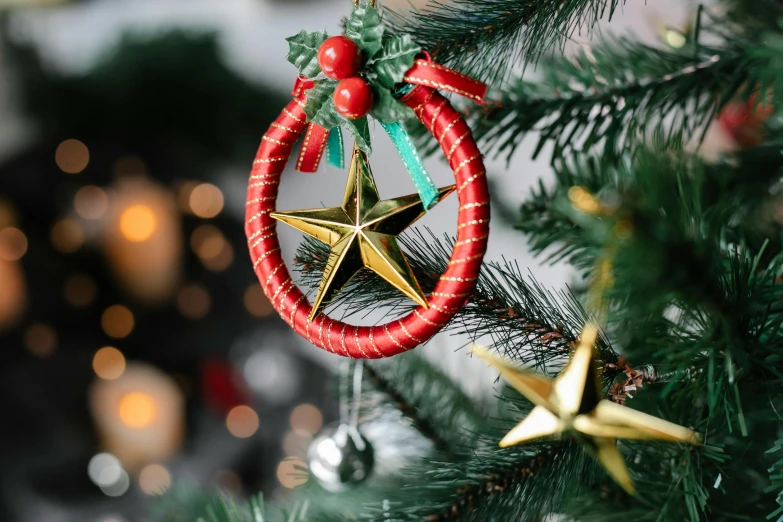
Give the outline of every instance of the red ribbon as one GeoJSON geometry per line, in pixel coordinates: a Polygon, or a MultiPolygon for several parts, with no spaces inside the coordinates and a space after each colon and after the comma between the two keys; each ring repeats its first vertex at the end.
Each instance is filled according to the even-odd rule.
{"type": "MultiPolygon", "coordinates": [[[[325,148],[328,141],[329,133],[326,129],[319,125],[314,123],[309,123],[305,133],[304,140],[296,164],[296,170],[305,173],[315,173],[318,169],[325,148]]],[[[298,77],[295,82],[292,93],[296,97],[298,102],[304,103],[306,99],[306,91],[310,89],[314,86],[314,82],[304,78],[298,77]]]]}
{"type": "Polygon", "coordinates": [[[405,82],[412,84],[425,86],[458,94],[475,101],[479,104],[483,103],[488,87],[483,83],[453,70],[435,63],[426,54],[426,59],[416,59],[412,68],[407,71],[404,77],[405,82]]]}

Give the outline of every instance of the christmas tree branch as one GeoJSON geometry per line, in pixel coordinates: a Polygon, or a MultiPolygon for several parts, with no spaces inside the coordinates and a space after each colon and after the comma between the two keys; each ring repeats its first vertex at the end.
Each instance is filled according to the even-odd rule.
{"type": "Polygon", "coordinates": [[[392,13],[386,18],[393,31],[411,34],[413,38],[439,62],[490,83],[503,80],[524,55],[534,60],[551,47],[557,45],[561,46],[575,33],[591,29],[604,14],[611,18],[621,0],[538,0],[533,2],[522,0],[455,0],[448,2],[437,2],[410,15],[403,16],[392,13]]]}
{"type": "Polygon", "coordinates": [[[471,445],[470,440],[486,419],[457,384],[422,357],[414,353],[400,355],[389,361],[381,361],[365,365],[365,371],[370,383],[380,394],[380,400],[388,403],[411,421],[413,425],[420,433],[431,441],[437,451],[453,455],[461,453],[465,447],[471,445]]]}
{"type": "MultiPolygon", "coordinates": [[[[547,291],[531,278],[525,278],[516,264],[511,262],[495,263],[485,263],[473,296],[464,309],[459,312],[447,329],[455,332],[470,333],[472,339],[487,343],[505,356],[548,373],[556,372],[569,355],[571,349],[588,317],[578,301],[568,293],[547,291]]],[[[409,313],[415,305],[376,275],[364,270],[348,284],[329,306],[345,317],[356,315],[368,315],[380,309],[390,314],[409,313]]],[[[414,231],[411,238],[403,236],[401,240],[411,266],[424,292],[431,292],[440,276],[445,270],[451,254],[452,241],[414,231]]],[[[307,238],[300,245],[295,261],[303,284],[312,288],[318,287],[329,250],[323,243],[307,238]]],[[[604,363],[614,363],[618,358],[606,338],[602,336],[596,344],[604,363]]]]}
{"type": "Polygon", "coordinates": [[[500,93],[497,99],[471,114],[472,126],[486,154],[511,156],[528,133],[535,132],[539,134],[534,156],[542,152],[547,144],[551,146],[553,161],[567,157],[572,153],[599,150],[608,160],[617,160],[637,143],[647,142],[652,132],[658,131],[668,145],[677,148],[685,141],[700,137],[707,125],[724,105],[740,93],[764,92],[774,73],[773,60],[758,53],[760,47],[736,38],[723,47],[702,46],[677,49],[652,47],[626,38],[611,40],[580,52],[572,58],[556,57],[541,66],[545,78],[536,84],[521,78],[500,93]]]}

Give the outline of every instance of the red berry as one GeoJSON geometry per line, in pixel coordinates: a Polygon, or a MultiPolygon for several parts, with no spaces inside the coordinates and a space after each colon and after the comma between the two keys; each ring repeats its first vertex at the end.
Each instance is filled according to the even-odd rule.
{"type": "Polygon", "coordinates": [[[336,80],[342,80],[356,75],[359,71],[362,65],[361,52],[357,44],[350,39],[344,36],[336,36],[328,39],[320,46],[318,53],[318,62],[323,72],[328,78],[336,80]]]}
{"type": "Polygon", "coordinates": [[[353,77],[341,81],[337,86],[334,93],[334,103],[336,108],[339,113],[349,119],[357,119],[366,115],[371,109],[373,105],[373,97],[372,90],[365,81],[358,77],[353,77]]]}

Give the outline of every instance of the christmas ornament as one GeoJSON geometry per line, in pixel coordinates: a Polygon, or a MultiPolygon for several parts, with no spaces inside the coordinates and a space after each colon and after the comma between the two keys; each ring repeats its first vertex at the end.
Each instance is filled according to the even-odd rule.
{"type": "Polygon", "coordinates": [[[322,44],[318,51],[318,63],[322,71],[326,77],[335,80],[341,80],[349,78],[356,75],[360,69],[362,60],[361,51],[356,43],[344,36],[336,36],[328,39],[322,44]]]}
{"type": "MultiPolygon", "coordinates": [[[[347,390],[340,390],[340,410],[341,422],[337,425],[325,428],[309,447],[307,456],[309,471],[326,490],[337,492],[344,491],[352,486],[364,481],[372,472],[375,460],[373,447],[358,428],[359,409],[363,368],[361,361],[354,365],[353,382],[353,410],[349,412],[347,390]]],[[[347,384],[347,374],[350,370],[349,365],[343,364],[341,384],[347,384]]]]}
{"type": "Polygon", "coordinates": [[[536,405],[528,416],[499,442],[501,447],[516,445],[542,437],[571,432],[602,465],[613,479],[631,494],[635,493],[633,483],[620,452],[616,446],[616,438],[640,440],[662,440],[695,444],[701,444],[702,435],[689,429],[601,398],[599,378],[595,366],[593,347],[599,331],[595,325],[588,324],[584,329],[579,343],[569,364],[553,379],[517,369],[492,355],[485,350],[473,348],[475,352],[497,369],[510,385],[536,405]]]}
{"type": "MultiPolygon", "coordinates": [[[[311,321],[322,311],[326,304],[363,266],[369,268],[403,293],[422,306],[427,307],[427,301],[396,239],[397,235],[425,214],[422,201],[416,194],[388,200],[380,199],[366,156],[361,150],[355,147],[342,206],[336,207],[271,213],[270,216],[330,245],[331,251],[320,287],[309,316],[311,321]]],[[[439,190],[439,202],[455,189],[453,185],[439,190]]]]}
{"type": "MultiPolygon", "coordinates": [[[[326,77],[319,61],[331,68],[329,75],[344,75],[356,62],[349,45],[330,40],[325,32],[302,32],[288,39],[290,50],[288,58],[300,71],[293,90],[293,99],[263,137],[251,172],[247,198],[246,229],[253,267],[268,298],[280,315],[300,334],[314,344],[333,353],[352,358],[382,358],[406,351],[428,340],[462,308],[475,288],[489,233],[489,197],[482,156],[464,119],[435,88],[457,93],[480,103],[486,92],[486,85],[435,63],[407,36],[386,36],[377,11],[372,3],[356,7],[346,22],[344,38],[354,42],[361,52],[360,70],[340,83],[368,86],[369,94],[361,99],[371,103],[368,116],[348,119],[367,111],[351,94],[351,104],[338,110],[334,97],[340,98],[338,82],[326,77]],[[347,208],[376,209],[375,205],[411,205],[395,217],[372,225],[368,215],[353,217],[348,225],[337,219],[317,230],[300,218],[296,223],[333,247],[333,252],[350,253],[354,257],[341,259],[334,253],[335,274],[328,270],[314,307],[293,282],[281,256],[276,231],[277,219],[293,223],[292,213],[275,213],[279,180],[298,137],[304,137],[295,169],[314,173],[325,153],[332,165],[343,165],[341,126],[350,130],[361,153],[354,154],[353,180],[372,180],[358,165],[366,165],[371,150],[368,117],[375,118],[392,139],[419,193],[420,203],[412,197],[380,201],[371,182],[362,181],[376,201],[357,195],[354,201],[344,201],[344,207],[320,210],[345,215],[347,208]],[[451,260],[430,296],[422,294],[393,238],[425,210],[429,210],[452,189],[436,189],[399,120],[414,114],[437,140],[454,172],[459,203],[457,235],[451,260]],[[404,317],[378,326],[355,326],[331,319],[322,312],[324,304],[360,266],[367,266],[391,280],[420,306],[404,317]],[[350,234],[347,227],[358,227],[350,234]]],[[[393,209],[377,207],[378,217],[393,209]]]]}

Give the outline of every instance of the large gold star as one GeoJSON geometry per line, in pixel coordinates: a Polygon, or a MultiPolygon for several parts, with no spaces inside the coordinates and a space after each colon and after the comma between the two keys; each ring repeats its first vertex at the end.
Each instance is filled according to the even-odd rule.
{"type": "MultiPolygon", "coordinates": [[[[358,271],[365,267],[369,268],[421,306],[428,308],[427,301],[397,241],[397,236],[425,213],[423,204],[418,194],[381,201],[365,154],[355,146],[342,205],[338,207],[279,212],[272,213],[271,217],[287,224],[329,245],[331,250],[310,316],[312,321],[358,271]]],[[[453,185],[439,189],[438,203],[455,189],[453,185]]]]}
{"type": "Polygon", "coordinates": [[[579,343],[570,362],[554,380],[549,378],[518,369],[497,358],[484,349],[474,347],[474,351],[498,370],[507,382],[535,405],[530,414],[501,440],[500,447],[507,447],[542,437],[568,432],[572,433],[604,467],[612,478],[630,494],[634,494],[634,486],[622,456],[616,445],[616,438],[643,440],[662,440],[697,444],[701,443],[701,434],[689,429],[601,398],[601,391],[594,358],[594,344],[597,338],[598,328],[589,323],[584,329],[579,343]]]}

